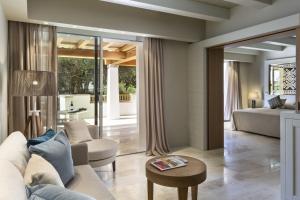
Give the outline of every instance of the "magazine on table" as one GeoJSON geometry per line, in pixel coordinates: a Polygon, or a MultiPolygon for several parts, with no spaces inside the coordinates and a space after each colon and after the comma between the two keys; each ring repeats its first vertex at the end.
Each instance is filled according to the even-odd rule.
{"type": "Polygon", "coordinates": [[[152,164],[152,165],[161,171],[164,171],[177,168],[186,166],[188,162],[187,160],[179,156],[169,156],[165,157],[159,158],[150,163],[152,164]]]}

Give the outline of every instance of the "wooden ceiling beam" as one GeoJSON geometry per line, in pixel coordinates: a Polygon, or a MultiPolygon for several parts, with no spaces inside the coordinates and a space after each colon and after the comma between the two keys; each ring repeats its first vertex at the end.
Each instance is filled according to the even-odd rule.
{"type": "Polygon", "coordinates": [[[102,47],[104,51],[105,50],[108,50],[111,45],[112,47],[113,43],[109,42],[102,47]]]}
{"type": "Polygon", "coordinates": [[[125,51],[126,52],[135,48],[135,45],[133,44],[125,44],[124,46],[120,48],[120,51],[125,51]]]}
{"type": "Polygon", "coordinates": [[[136,60],[136,55],[133,56],[125,58],[127,59],[122,59],[111,64],[118,65],[122,65],[124,63],[134,60],[136,60]]]}
{"type": "Polygon", "coordinates": [[[62,43],[63,39],[64,38],[57,38],[57,45],[59,48],[62,43]]]}
{"type": "Polygon", "coordinates": [[[85,47],[90,41],[88,40],[80,40],[77,45],[77,48],[81,49],[85,47]]]}
{"type": "Polygon", "coordinates": [[[121,66],[134,67],[136,67],[136,59],[134,60],[132,60],[121,64],[121,66]]]}

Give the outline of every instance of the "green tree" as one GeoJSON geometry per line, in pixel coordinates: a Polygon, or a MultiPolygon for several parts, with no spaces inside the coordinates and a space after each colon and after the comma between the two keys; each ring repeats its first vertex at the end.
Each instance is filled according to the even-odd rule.
{"type": "Polygon", "coordinates": [[[93,93],[93,90],[88,86],[94,86],[94,60],[90,59],[76,58],[71,58],[59,57],[58,62],[58,83],[59,93],[62,94],[86,94],[93,93]]]}

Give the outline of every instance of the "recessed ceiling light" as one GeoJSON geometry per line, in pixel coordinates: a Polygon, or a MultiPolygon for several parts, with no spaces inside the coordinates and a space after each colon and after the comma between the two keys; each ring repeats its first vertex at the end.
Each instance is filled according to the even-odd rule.
{"type": "Polygon", "coordinates": [[[43,24],[48,25],[50,23],[47,22],[43,22],[43,24]]]}

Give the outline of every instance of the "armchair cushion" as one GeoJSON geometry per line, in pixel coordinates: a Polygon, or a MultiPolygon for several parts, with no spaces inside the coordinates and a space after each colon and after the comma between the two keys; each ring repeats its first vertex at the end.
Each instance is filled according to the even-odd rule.
{"type": "Polygon", "coordinates": [[[95,140],[94,140],[87,142],[88,147],[88,151],[89,161],[94,161],[106,159],[112,157],[114,157],[116,154],[118,146],[118,143],[112,140],[106,139],[97,139],[95,140]]]}
{"type": "Polygon", "coordinates": [[[87,165],[88,163],[88,147],[86,143],[82,143],[78,144],[75,144],[71,145],[72,152],[72,156],[74,164],[74,166],[83,165],[87,165]]]}
{"type": "Polygon", "coordinates": [[[76,121],[78,120],[74,121],[67,122],[64,124],[65,128],[67,134],[71,144],[76,144],[84,142],[90,141],[93,139],[90,134],[89,130],[86,123],[82,121],[76,121]]]}

